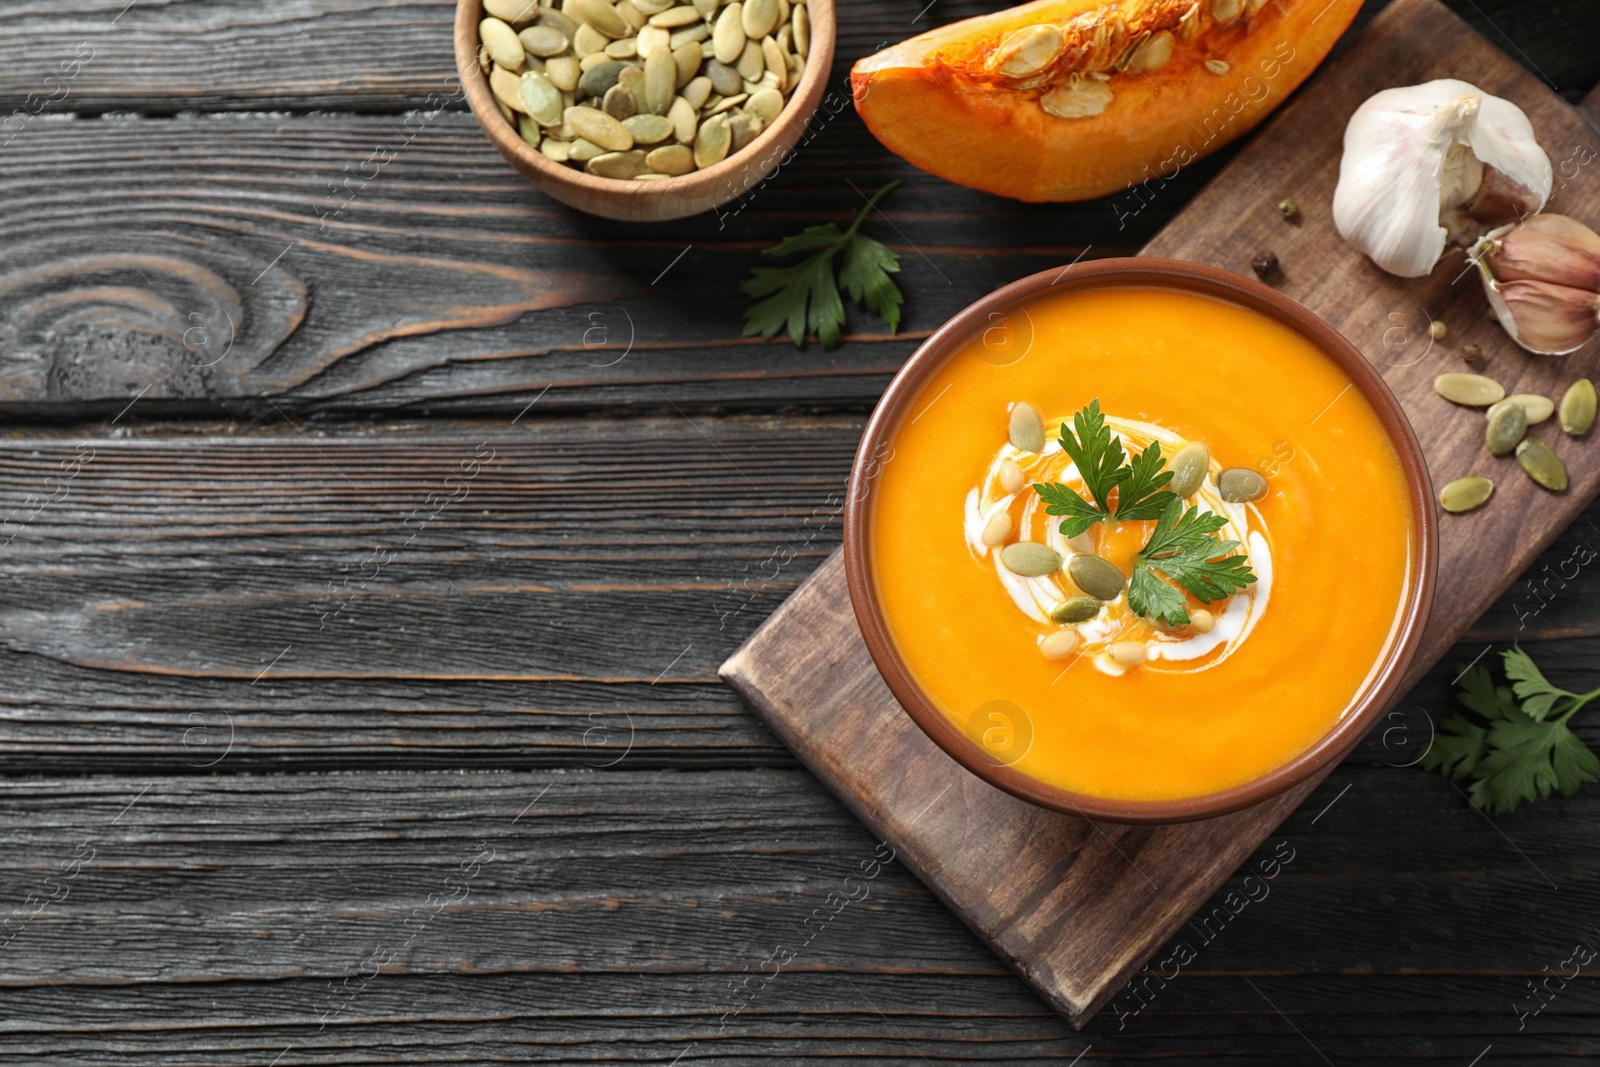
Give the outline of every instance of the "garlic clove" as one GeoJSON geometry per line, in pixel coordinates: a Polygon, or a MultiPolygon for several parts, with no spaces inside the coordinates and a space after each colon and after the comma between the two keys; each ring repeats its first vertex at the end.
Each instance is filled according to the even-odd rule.
{"type": "Polygon", "coordinates": [[[1503,283],[1518,280],[1535,280],[1600,293],[1600,235],[1577,220],[1559,214],[1538,214],[1508,230],[1492,233],[1484,255],[1494,278],[1503,283]]]}
{"type": "Polygon", "coordinates": [[[1600,294],[1587,290],[1534,280],[1491,282],[1485,276],[1485,288],[1500,323],[1516,343],[1530,352],[1547,355],[1567,355],[1586,344],[1600,329],[1600,294]]]}
{"type": "Polygon", "coordinates": [[[1333,205],[1335,223],[1343,237],[1388,272],[1409,278],[1428,275],[1450,240],[1470,243],[1497,224],[1544,206],[1553,182],[1553,171],[1524,113],[1513,104],[1456,79],[1441,79],[1419,85],[1383,90],[1362,103],[1346,127],[1339,179],[1333,205]]]}

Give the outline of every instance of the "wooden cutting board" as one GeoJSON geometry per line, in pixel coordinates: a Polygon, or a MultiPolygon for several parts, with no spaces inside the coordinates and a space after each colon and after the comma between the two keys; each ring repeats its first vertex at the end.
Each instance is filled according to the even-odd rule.
{"type": "MultiPolygon", "coordinates": [[[[1555,395],[1577,376],[1594,377],[1597,345],[1566,359],[1529,356],[1513,346],[1486,312],[1484,298],[1461,253],[1450,253],[1428,279],[1400,280],[1382,273],[1338,238],[1329,215],[1346,120],[1361,101],[1380,89],[1445,77],[1462,78],[1525,109],[1557,171],[1557,190],[1548,209],[1600,224],[1600,135],[1571,107],[1435,0],[1399,0],[1379,17],[1354,46],[1287,107],[1142,251],[1246,272],[1257,249],[1272,249],[1283,264],[1279,287],[1341,330],[1382,372],[1416,429],[1437,485],[1470,473],[1492,476],[1498,488],[1489,506],[1442,522],[1440,579],[1433,613],[1409,681],[1414,684],[1600,490],[1599,440],[1566,438],[1550,421],[1535,430],[1567,463],[1572,486],[1560,495],[1539,489],[1509,460],[1494,460],[1482,448],[1483,415],[1441,401],[1430,388],[1437,372],[1468,369],[1458,352],[1469,341],[1485,353],[1473,368],[1503,381],[1508,391],[1555,395]],[[1291,224],[1274,205],[1293,197],[1302,214],[1291,224]],[[1447,324],[1447,340],[1429,340],[1431,320],[1447,324]]],[[[1089,1019],[1308,795],[1329,771],[1271,802],[1223,818],[1179,826],[1135,827],[1101,824],[1037,809],[982,782],[944,754],[903,713],[881,680],[859,635],[847,595],[842,557],[836,553],[724,664],[721,673],[806,765],[1015,971],[1076,1026],[1089,1019]]],[[[1111,202],[1123,213],[1174,191],[1154,181],[1111,202]]],[[[1324,403],[1323,398],[1284,397],[1284,403],[1324,403]]]]}

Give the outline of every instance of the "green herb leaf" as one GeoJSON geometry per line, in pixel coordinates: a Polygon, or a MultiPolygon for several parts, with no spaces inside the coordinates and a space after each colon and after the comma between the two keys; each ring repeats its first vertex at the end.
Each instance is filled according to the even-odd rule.
{"type": "Polygon", "coordinates": [[[1085,500],[1069,487],[1058,483],[1036,483],[1033,488],[1047,505],[1046,512],[1051,515],[1067,516],[1059,527],[1062,534],[1070,538],[1082,533],[1095,523],[1103,519],[1104,515],[1095,505],[1085,500]]]}
{"type": "Polygon", "coordinates": [[[1173,477],[1173,473],[1165,469],[1165,461],[1162,456],[1159,442],[1152,442],[1143,453],[1133,459],[1128,474],[1119,486],[1116,518],[1145,521],[1158,519],[1170,504],[1177,499],[1176,494],[1164,489],[1173,477]]]}
{"type": "MultiPolygon", "coordinates": [[[[1232,595],[1257,580],[1244,555],[1231,555],[1241,544],[1214,536],[1227,524],[1226,519],[1192,505],[1185,511],[1182,501],[1174,496],[1162,513],[1144,548],[1134,559],[1134,576],[1137,580],[1140,572],[1160,571],[1202,602],[1209,603],[1232,595]]],[[[1171,626],[1189,622],[1180,600],[1176,612],[1169,607],[1174,601],[1155,590],[1152,582],[1164,585],[1152,576],[1129,587],[1129,605],[1135,612],[1149,618],[1161,617],[1171,626]]]]}
{"type": "Polygon", "coordinates": [[[1073,425],[1076,435],[1063,423],[1060,429],[1059,439],[1065,451],[1077,467],[1079,474],[1095,501],[1102,517],[1110,517],[1112,510],[1109,500],[1110,492],[1130,475],[1131,471],[1124,467],[1125,454],[1121,439],[1110,433],[1096,399],[1074,415],[1073,425]]]}
{"type": "Polygon", "coordinates": [[[1185,625],[1190,622],[1184,597],[1175,588],[1163,581],[1148,567],[1136,566],[1128,586],[1129,606],[1145,618],[1162,618],[1170,625],[1185,625]]]}
{"type": "Polygon", "coordinates": [[[1568,719],[1587,703],[1600,695],[1600,690],[1577,695],[1551,685],[1526,653],[1516,647],[1501,654],[1511,686],[1497,686],[1488,667],[1476,665],[1461,674],[1456,698],[1473,715],[1457,714],[1445,719],[1419,765],[1453,780],[1471,780],[1467,797],[1475,807],[1501,813],[1512,812],[1523,803],[1547,797],[1553,792],[1570,797],[1583,783],[1600,780],[1600,760],[1567,726],[1568,719]],[[1565,701],[1558,718],[1550,718],[1558,701],[1565,701]]]}
{"type": "Polygon", "coordinates": [[[740,288],[748,296],[759,299],[745,311],[744,337],[758,335],[768,340],[784,330],[797,347],[802,347],[807,332],[814,333],[826,349],[837,347],[846,316],[834,272],[834,256],[843,253],[838,277],[852,301],[865,306],[884,320],[891,333],[897,332],[903,296],[888,275],[900,271],[898,257],[881,243],[858,232],[868,214],[882,197],[901,183],[895,179],[872,196],[847,230],[841,232],[834,223],[811,227],[762,252],[765,257],[779,257],[816,250],[810,258],[786,267],[754,267],[740,288]]]}
{"type": "Polygon", "coordinates": [[[1512,681],[1514,694],[1522,700],[1522,711],[1536,721],[1543,721],[1549,714],[1557,700],[1561,698],[1573,698],[1577,695],[1558,688],[1548,682],[1529,655],[1515,646],[1502,654],[1507,677],[1512,681]]]}

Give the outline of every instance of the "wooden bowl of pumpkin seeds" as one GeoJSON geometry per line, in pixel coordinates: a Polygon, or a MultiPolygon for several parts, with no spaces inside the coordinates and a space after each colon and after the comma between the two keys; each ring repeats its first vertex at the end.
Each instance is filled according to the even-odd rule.
{"type": "Polygon", "coordinates": [[[458,0],[455,50],[463,87],[474,114],[500,152],[542,191],[575,208],[604,217],[632,221],[673,219],[700,213],[741,197],[786,161],[821,103],[833,56],[835,30],[833,0],[458,0]]]}

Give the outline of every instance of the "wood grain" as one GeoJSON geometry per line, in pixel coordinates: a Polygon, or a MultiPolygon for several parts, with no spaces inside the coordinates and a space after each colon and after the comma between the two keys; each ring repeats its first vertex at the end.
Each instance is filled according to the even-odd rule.
{"type": "MultiPolygon", "coordinates": [[[[1130,829],[1044,812],[986,785],[947,757],[904,715],[879,677],[855,624],[838,553],[723,668],[723,675],[806,763],[1024,978],[1076,1026],[1082,1026],[1329,772],[1271,801],[1228,817],[1179,826],[1130,829]]],[[[1508,392],[1559,393],[1574,377],[1593,376],[1593,351],[1560,360],[1529,360],[1485,316],[1476,283],[1452,288],[1447,274],[1409,282],[1381,274],[1338,238],[1320,205],[1330,204],[1340,156],[1335,140],[1300,138],[1297,129],[1337,129],[1374,88],[1470,74],[1484,89],[1513,99],[1529,113],[1544,144],[1585,145],[1593,133],[1581,117],[1433,0],[1400,0],[1375,22],[1360,42],[1289,106],[1144,250],[1146,254],[1238,268],[1260,247],[1279,247],[1286,291],[1353,340],[1382,372],[1407,411],[1437,484],[1468,473],[1490,473],[1479,412],[1453,408],[1431,390],[1434,374],[1466,365],[1427,336],[1428,314],[1454,326],[1450,344],[1478,340],[1486,353],[1479,369],[1504,379],[1508,392]],[[1309,205],[1296,223],[1286,223],[1274,205],[1289,194],[1309,205]]],[[[1543,433],[1573,471],[1570,490],[1552,496],[1500,462],[1495,505],[1442,524],[1438,591],[1407,685],[1415,684],[1526,567],[1600,492],[1600,465],[1587,461],[1588,441],[1543,433]]],[[[1600,216],[1600,179],[1578,173],[1561,191],[1562,202],[1578,214],[1600,216]]],[[[1340,400],[1341,395],[1291,398],[1312,422],[1340,400]]]]}

